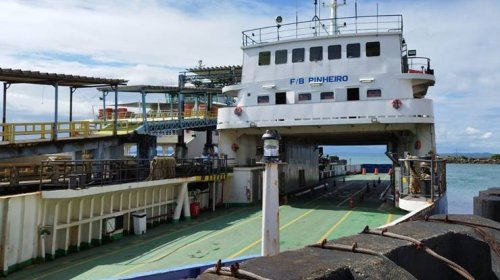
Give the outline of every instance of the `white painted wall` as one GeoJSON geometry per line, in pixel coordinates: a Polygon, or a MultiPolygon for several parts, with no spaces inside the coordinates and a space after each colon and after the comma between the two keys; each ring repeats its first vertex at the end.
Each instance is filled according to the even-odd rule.
{"type": "Polygon", "coordinates": [[[9,267],[14,265],[36,257],[38,248],[38,227],[40,219],[41,203],[39,193],[29,194],[12,196],[0,197],[0,215],[1,219],[0,226],[1,237],[0,240],[1,252],[0,261],[3,271],[8,271],[9,267]]]}
{"type": "Polygon", "coordinates": [[[43,257],[49,254],[53,255],[59,250],[67,252],[70,246],[80,247],[84,243],[90,243],[93,239],[100,241],[103,237],[103,220],[120,215],[124,215],[124,230],[132,231],[131,214],[136,211],[145,211],[149,217],[162,216],[148,222],[167,220],[166,212],[173,213],[175,200],[179,193],[178,186],[194,180],[194,178],[183,178],[124,184],[104,187],[91,188],[79,190],[67,190],[47,191],[21,195],[0,197],[0,262],[3,271],[8,271],[9,267],[32,260],[38,257],[43,257]],[[40,238],[40,228],[48,229],[50,233],[45,239],[40,238]],[[43,254],[42,246],[45,250],[45,254],[43,254]]]}

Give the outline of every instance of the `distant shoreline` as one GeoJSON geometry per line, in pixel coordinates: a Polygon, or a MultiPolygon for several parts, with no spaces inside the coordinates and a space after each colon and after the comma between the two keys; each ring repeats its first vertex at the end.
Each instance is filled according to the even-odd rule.
{"type": "Polygon", "coordinates": [[[445,159],[447,163],[462,164],[500,164],[500,159],[486,158],[479,158],[460,156],[445,156],[444,159],[445,159]]]}

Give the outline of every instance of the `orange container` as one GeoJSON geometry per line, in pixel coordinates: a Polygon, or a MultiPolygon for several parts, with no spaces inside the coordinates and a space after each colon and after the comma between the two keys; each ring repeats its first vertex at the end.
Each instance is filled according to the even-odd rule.
{"type": "Polygon", "coordinates": [[[106,113],[106,117],[107,119],[111,119],[113,116],[113,109],[111,108],[107,108],[105,109],[106,113]]]}
{"type": "Polygon", "coordinates": [[[192,111],[193,107],[194,107],[192,103],[185,103],[184,106],[184,117],[191,117],[192,115],[192,111]]]}
{"type": "Polygon", "coordinates": [[[213,117],[217,117],[218,111],[218,107],[214,105],[212,105],[210,112],[210,116],[213,117]]]}
{"type": "Polygon", "coordinates": [[[118,118],[121,119],[126,118],[127,114],[127,108],[118,108],[117,110],[118,114],[118,118]]]}

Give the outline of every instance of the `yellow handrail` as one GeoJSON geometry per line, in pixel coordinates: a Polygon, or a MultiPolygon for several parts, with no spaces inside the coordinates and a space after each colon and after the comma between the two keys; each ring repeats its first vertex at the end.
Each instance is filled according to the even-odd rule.
{"type": "MultiPolygon", "coordinates": [[[[12,123],[0,124],[0,141],[11,143],[28,140],[32,141],[37,140],[57,139],[56,135],[54,135],[53,122],[34,122],[32,123],[25,122],[21,123],[12,123]]],[[[114,119],[106,119],[108,120],[61,122],[57,124],[58,137],[71,138],[86,138],[95,135],[113,135],[114,119]]],[[[132,132],[142,124],[143,118],[142,114],[135,114],[131,119],[119,119],[117,122],[117,134],[122,135],[127,134],[132,132]]],[[[147,121],[163,121],[174,120],[178,118],[178,112],[161,111],[156,114],[148,114],[147,121]]],[[[213,119],[217,119],[217,112],[195,111],[184,113],[184,119],[193,119],[197,118],[202,119],[206,118],[213,119]]]]}

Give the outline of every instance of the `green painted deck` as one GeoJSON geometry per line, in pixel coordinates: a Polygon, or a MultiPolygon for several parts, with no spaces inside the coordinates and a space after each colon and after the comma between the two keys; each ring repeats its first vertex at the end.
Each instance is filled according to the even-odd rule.
{"type": "MultiPolygon", "coordinates": [[[[204,212],[198,218],[176,224],[161,225],[148,230],[146,234],[141,236],[127,236],[122,239],[43,263],[34,265],[10,274],[7,278],[18,279],[97,279],[121,278],[148,272],[186,266],[202,263],[215,262],[219,259],[226,259],[259,254],[260,250],[261,220],[260,206],[219,209],[214,212],[204,212]]],[[[289,205],[280,206],[280,251],[302,248],[306,245],[318,242],[324,238],[331,239],[360,232],[365,226],[376,227],[402,216],[405,212],[388,206],[378,201],[378,196],[388,181],[384,181],[374,190],[364,195],[364,200],[356,203],[354,208],[349,208],[349,197],[358,192],[368,183],[371,185],[379,177],[372,175],[347,176],[345,184],[338,181],[335,188],[331,182],[327,191],[323,189],[289,200],[289,205]]],[[[387,175],[381,175],[383,181],[388,179],[387,175]]]]}

